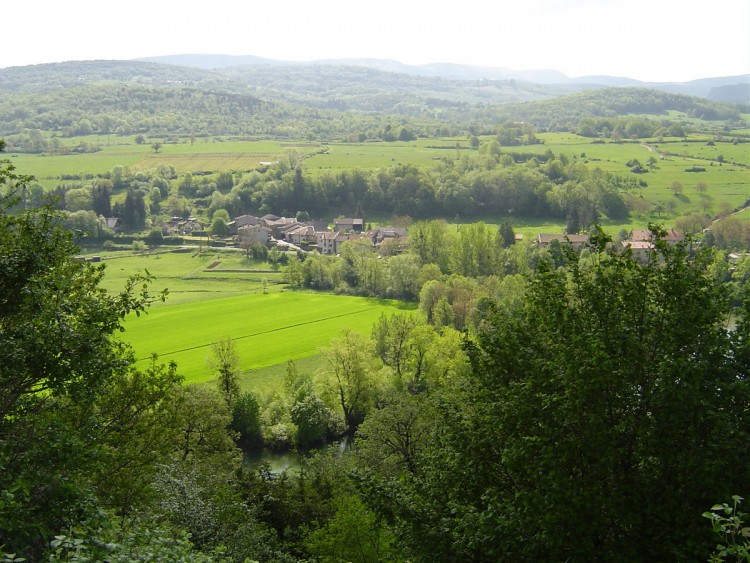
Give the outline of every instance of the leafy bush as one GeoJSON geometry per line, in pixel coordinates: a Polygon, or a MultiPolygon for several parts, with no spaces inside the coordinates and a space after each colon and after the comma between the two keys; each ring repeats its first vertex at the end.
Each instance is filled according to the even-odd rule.
{"type": "Polygon", "coordinates": [[[750,526],[745,525],[747,514],[739,511],[738,507],[744,498],[734,494],[732,507],[726,503],[714,505],[710,511],[704,512],[703,516],[711,521],[713,530],[721,539],[721,543],[716,546],[716,550],[708,560],[712,563],[717,563],[725,561],[729,558],[739,561],[750,561],[750,526]]]}

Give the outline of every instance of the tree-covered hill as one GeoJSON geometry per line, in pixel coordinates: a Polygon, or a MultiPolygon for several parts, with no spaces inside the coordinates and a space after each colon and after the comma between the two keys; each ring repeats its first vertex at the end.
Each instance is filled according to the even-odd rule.
{"type": "Polygon", "coordinates": [[[134,83],[153,86],[172,84],[199,85],[221,80],[215,72],[193,68],[145,62],[109,60],[91,60],[21,66],[0,69],[0,92],[45,92],[103,82],[134,83]]]}
{"type": "Polygon", "coordinates": [[[511,80],[459,80],[399,73],[352,65],[291,64],[287,65],[242,65],[212,70],[141,61],[80,61],[0,69],[0,92],[44,92],[104,82],[131,83],[154,86],[186,86],[207,90],[219,90],[281,99],[312,107],[400,113],[414,113],[404,108],[419,107],[418,111],[455,106],[459,110],[478,104],[532,101],[566,93],[568,89],[511,80]]]}
{"type": "MultiPolygon", "coordinates": [[[[257,136],[328,140],[397,140],[400,129],[408,128],[408,136],[440,136],[491,133],[507,122],[524,122],[542,130],[580,130],[584,120],[609,119],[624,115],[653,116],[655,123],[671,119],[669,112],[704,120],[738,121],[742,107],[643,88],[613,88],[570,93],[569,87],[556,87],[511,80],[458,80],[383,71],[368,67],[305,64],[271,65],[246,65],[210,70],[140,61],[84,61],[0,69],[0,132],[12,150],[30,150],[28,139],[17,143],[13,136],[40,137],[67,137],[94,134],[141,134],[162,139],[195,136],[257,136]]],[[[613,126],[598,124],[593,129],[609,128],[613,126]]]]}
{"type": "Polygon", "coordinates": [[[217,91],[205,91],[192,88],[161,87],[122,83],[105,83],[63,88],[50,92],[9,94],[0,101],[0,134],[11,135],[30,129],[54,132],[62,136],[88,135],[93,133],[116,134],[147,133],[160,130],[167,134],[189,134],[197,131],[213,133],[239,133],[243,127],[265,132],[267,123],[280,117],[277,113],[277,104],[251,96],[217,91]]]}
{"type": "Polygon", "coordinates": [[[238,82],[252,86],[263,92],[275,92],[294,102],[319,107],[418,115],[432,111],[450,111],[451,116],[459,115],[468,108],[480,105],[535,101],[567,93],[568,89],[511,80],[461,80],[388,72],[362,66],[301,65],[281,67],[250,65],[234,67],[222,71],[225,75],[238,82]]]}
{"type": "Polygon", "coordinates": [[[703,120],[716,121],[716,120],[735,121],[740,120],[740,106],[716,102],[701,98],[642,88],[625,87],[596,90],[588,90],[529,104],[510,104],[485,110],[485,118],[497,122],[511,119],[528,122],[544,129],[575,129],[582,120],[593,118],[612,118],[630,115],[646,115],[664,119],[669,119],[669,112],[677,112],[703,120]]]}

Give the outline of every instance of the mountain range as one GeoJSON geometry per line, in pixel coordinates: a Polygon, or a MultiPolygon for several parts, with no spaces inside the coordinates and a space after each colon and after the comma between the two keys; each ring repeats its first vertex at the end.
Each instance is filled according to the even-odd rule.
{"type": "Polygon", "coordinates": [[[308,62],[300,62],[270,59],[254,56],[191,54],[173,55],[141,58],[137,60],[210,70],[244,66],[253,66],[287,68],[297,67],[334,66],[364,67],[384,72],[456,80],[514,80],[574,90],[611,87],[640,87],[693,96],[697,96],[728,103],[750,104],[750,74],[719,77],[710,77],[684,82],[646,82],[624,77],[600,75],[570,78],[558,71],[549,69],[533,70],[524,70],[445,63],[436,63],[421,65],[410,65],[387,59],[358,58],[354,59],[327,59],[308,62]]]}

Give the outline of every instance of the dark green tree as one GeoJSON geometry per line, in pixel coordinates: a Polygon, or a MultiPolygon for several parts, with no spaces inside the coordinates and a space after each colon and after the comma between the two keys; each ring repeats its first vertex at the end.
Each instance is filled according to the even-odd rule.
{"type": "Polygon", "coordinates": [[[305,196],[306,184],[305,179],[303,174],[303,170],[301,166],[296,166],[294,172],[294,176],[292,182],[292,191],[296,205],[300,208],[304,207],[306,201],[305,196]]]}
{"type": "MultiPolygon", "coordinates": [[[[7,162],[0,163],[0,359],[0,494],[0,547],[37,561],[53,536],[93,516],[99,509],[97,497],[121,508],[128,502],[118,492],[117,477],[128,465],[134,482],[141,483],[136,466],[145,461],[134,442],[128,447],[126,436],[155,410],[176,379],[174,373],[157,369],[150,375],[141,377],[129,367],[133,361],[132,352],[116,337],[124,317],[131,312],[141,313],[155,297],[148,293],[148,278],[132,278],[120,294],[111,294],[99,286],[104,269],[72,260],[78,251],[68,232],[62,231],[60,217],[50,208],[37,208],[16,215],[8,212],[16,193],[29,179],[16,174],[7,162]],[[131,385],[126,408],[118,390],[131,385]],[[98,402],[105,393],[112,403],[102,406],[98,402]],[[139,383],[145,379],[155,382],[151,389],[139,383]]],[[[159,451],[159,444],[149,443],[147,452],[159,451]]]]}
{"type": "Polygon", "coordinates": [[[126,227],[132,230],[141,230],[145,225],[145,221],[147,216],[146,207],[144,196],[142,190],[133,189],[129,189],[126,195],[122,208],[122,220],[126,227]]]}
{"type": "Polygon", "coordinates": [[[111,198],[111,194],[113,185],[110,180],[99,180],[92,186],[92,199],[93,211],[98,215],[106,217],[112,217],[111,198]]]}
{"type": "Polygon", "coordinates": [[[503,221],[500,226],[498,233],[500,241],[503,247],[507,248],[515,243],[515,234],[512,226],[509,221],[503,221]]]}
{"type": "Polygon", "coordinates": [[[372,500],[388,508],[384,512],[400,523],[402,536],[422,559],[495,561],[500,560],[653,561],[706,559],[714,544],[701,513],[719,499],[748,495],[750,452],[745,446],[750,438],[749,383],[750,344],[747,300],[735,331],[728,331],[730,292],[706,273],[711,256],[659,243],[648,266],[608,249],[605,237],[595,237],[595,258],[582,263],[569,251],[561,268],[542,262],[530,282],[520,312],[501,307],[484,309],[476,342],[468,347],[473,369],[470,377],[438,402],[441,416],[426,454],[417,458],[415,478],[371,489],[372,500]]]}
{"type": "Polygon", "coordinates": [[[211,233],[215,236],[222,237],[226,236],[228,231],[228,227],[226,222],[223,217],[219,216],[215,216],[212,222],[211,227],[211,233]]]}
{"type": "Polygon", "coordinates": [[[231,428],[239,434],[238,443],[244,448],[251,448],[260,444],[261,440],[260,404],[256,395],[251,392],[244,392],[239,395],[232,406],[232,417],[231,428]]]}
{"type": "Polygon", "coordinates": [[[223,193],[230,191],[234,184],[234,178],[230,172],[221,172],[216,181],[216,186],[219,191],[223,193]]]}

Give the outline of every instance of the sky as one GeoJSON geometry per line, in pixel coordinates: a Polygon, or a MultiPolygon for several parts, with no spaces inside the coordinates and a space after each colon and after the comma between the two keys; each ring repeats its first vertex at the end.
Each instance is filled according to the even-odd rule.
{"type": "Polygon", "coordinates": [[[3,3],[0,22],[0,68],[72,60],[121,59],[180,54],[212,54],[253,55],[272,59],[298,61],[337,58],[367,58],[390,59],[407,64],[452,63],[520,70],[553,69],[572,77],[600,74],[663,82],[750,73],[750,0],[741,0],[519,0],[255,0],[130,0],[121,3],[108,0],[12,0],[3,3]]]}

